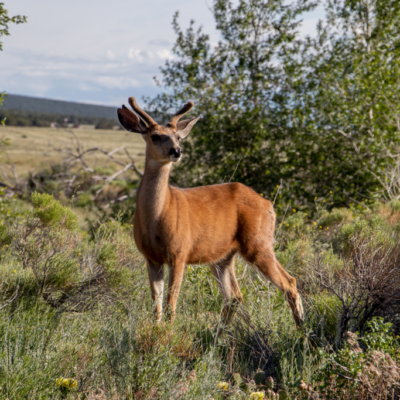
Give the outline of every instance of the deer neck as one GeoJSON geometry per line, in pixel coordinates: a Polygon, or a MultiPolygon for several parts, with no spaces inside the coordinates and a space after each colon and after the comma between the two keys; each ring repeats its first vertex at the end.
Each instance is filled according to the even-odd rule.
{"type": "Polygon", "coordinates": [[[137,207],[139,212],[144,215],[146,220],[153,219],[158,219],[161,215],[169,200],[170,195],[169,182],[169,176],[172,164],[172,162],[162,164],[150,159],[146,158],[144,175],[143,176],[138,193],[138,202],[137,207]]]}

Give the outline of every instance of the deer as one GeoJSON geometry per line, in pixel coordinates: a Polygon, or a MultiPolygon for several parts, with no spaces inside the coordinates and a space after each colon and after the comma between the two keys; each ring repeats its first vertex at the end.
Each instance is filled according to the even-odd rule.
{"type": "Polygon", "coordinates": [[[296,279],[287,273],[276,258],[274,250],[274,235],[276,218],[272,203],[249,187],[239,183],[227,183],[189,188],[179,188],[168,184],[172,165],[181,160],[183,153],[180,141],[186,137],[201,116],[179,121],[195,104],[189,101],[174,115],[166,125],[160,125],[138,106],[134,97],[130,97],[128,101],[133,111],[124,105],[117,110],[119,122],[126,131],[140,134],[146,143],[144,172],[137,191],[136,210],[134,216],[133,236],[137,247],[146,260],[155,317],[156,321],[161,321],[163,313],[164,264],[169,268],[167,299],[168,310],[171,321],[175,318],[177,302],[186,267],[197,264],[208,264],[222,294],[224,301],[221,316],[222,327],[228,325],[243,297],[235,275],[235,259],[239,254],[263,276],[283,292],[291,308],[296,325],[300,326],[304,316],[301,298],[296,287],[296,279]]]}

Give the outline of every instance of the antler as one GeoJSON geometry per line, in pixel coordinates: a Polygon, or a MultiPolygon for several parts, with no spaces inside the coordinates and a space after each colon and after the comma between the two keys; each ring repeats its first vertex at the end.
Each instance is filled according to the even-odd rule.
{"type": "Polygon", "coordinates": [[[158,125],[156,121],[155,121],[145,112],[138,106],[134,97],[130,97],[128,100],[132,108],[142,119],[147,126],[148,127],[152,126],[153,125],[158,125]]]}
{"type": "Polygon", "coordinates": [[[188,112],[193,108],[194,104],[192,101],[190,101],[184,105],[181,110],[180,110],[173,116],[168,124],[168,125],[173,127],[176,128],[178,122],[181,117],[188,112]]]}

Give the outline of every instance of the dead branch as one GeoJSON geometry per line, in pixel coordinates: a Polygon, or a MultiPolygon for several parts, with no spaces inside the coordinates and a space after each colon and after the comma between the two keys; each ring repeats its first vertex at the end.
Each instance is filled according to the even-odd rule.
{"type": "Polygon", "coordinates": [[[124,145],[120,147],[112,150],[111,151],[107,151],[98,146],[94,147],[84,150],[81,145],[78,138],[74,132],[68,131],[67,132],[73,135],[74,141],[75,143],[73,148],[63,148],[65,149],[57,148],[52,146],[53,150],[60,153],[66,154],[69,158],[64,161],[69,164],[80,162],[85,170],[92,173],[95,171],[85,162],[84,156],[95,153],[100,153],[106,156],[108,160],[113,162],[123,168],[112,175],[112,177],[106,179],[105,185],[109,183],[121,174],[131,169],[141,178],[144,174],[137,168],[134,160],[124,145]],[[123,150],[131,162],[127,163],[113,156],[118,152],[123,150]]]}

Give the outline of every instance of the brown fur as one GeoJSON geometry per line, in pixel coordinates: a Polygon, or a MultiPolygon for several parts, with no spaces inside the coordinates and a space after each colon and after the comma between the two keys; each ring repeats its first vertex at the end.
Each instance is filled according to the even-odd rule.
{"type": "Polygon", "coordinates": [[[177,116],[181,116],[192,108],[193,103],[189,103],[173,117],[173,123],[166,126],[148,123],[151,119],[144,111],[139,109],[134,100],[129,100],[142,120],[126,108],[118,109],[118,115],[121,123],[128,131],[141,133],[146,143],[146,155],[145,172],[137,193],[137,205],[134,221],[134,236],[137,247],[147,260],[149,278],[157,319],[161,319],[164,276],[163,264],[167,264],[169,268],[169,277],[167,302],[174,317],[178,297],[186,265],[191,264],[208,263],[226,302],[223,312],[223,323],[228,323],[237,304],[241,302],[242,296],[235,276],[234,265],[235,256],[239,253],[247,261],[252,264],[268,279],[284,292],[292,309],[295,321],[299,325],[303,317],[301,300],[296,288],[296,281],[282,267],[276,259],[273,247],[275,224],[275,214],[271,203],[243,184],[233,183],[184,189],[180,189],[169,185],[169,175],[173,161],[179,160],[181,151],[179,140],[187,135],[198,118],[177,122],[177,116]]]}

